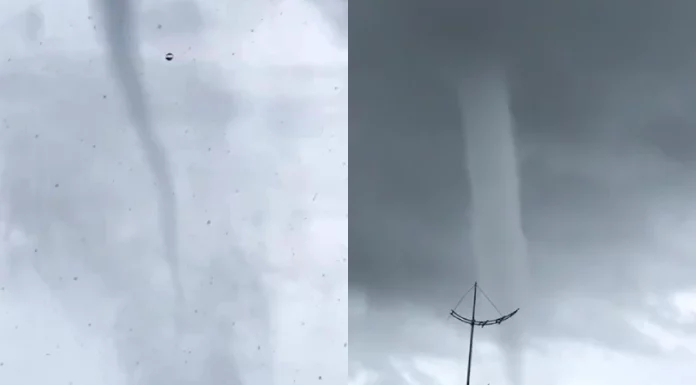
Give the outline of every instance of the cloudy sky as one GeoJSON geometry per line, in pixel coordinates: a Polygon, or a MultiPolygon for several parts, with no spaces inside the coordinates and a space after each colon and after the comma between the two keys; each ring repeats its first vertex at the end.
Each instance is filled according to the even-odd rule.
{"type": "Polygon", "coordinates": [[[343,3],[317,4],[302,0],[140,1],[128,37],[108,28],[105,17],[118,15],[103,7],[105,0],[59,2],[9,1],[0,6],[0,335],[0,383],[27,385],[42,383],[126,385],[143,384],[241,384],[342,383],[346,382],[347,336],[347,49],[343,3]],[[175,206],[163,204],[163,179],[153,176],[152,159],[160,171],[167,171],[176,197],[175,206]],[[176,297],[168,257],[175,242],[184,301],[176,297]],[[160,209],[173,210],[163,217],[179,221],[174,233],[162,229],[160,209]],[[124,94],[124,83],[134,88],[133,73],[141,80],[143,90],[124,94]],[[145,146],[137,131],[152,129],[155,141],[145,146]],[[119,52],[133,52],[134,71],[118,67],[129,64],[119,52]],[[144,95],[145,107],[131,99],[144,95]]]}
{"type": "MultiPolygon", "coordinates": [[[[437,1],[354,0],[350,10],[350,268],[350,372],[352,384],[463,384],[469,329],[446,316],[462,295],[477,279],[503,313],[522,307],[515,317],[497,329],[477,329],[472,384],[514,385],[503,371],[510,348],[499,330],[513,330],[524,337],[522,353],[526,383],[565,385],[633,383],[693,384],[696,379],[696,279],[696,199],[696,49],[690,41],[696,32],[696,4],[674,0],[659,2],[612,0],[572,2],[528,1],[437,1]],[[481,120],[493,130],[511,120],[516,139],[515,166],[478,170],[478,185],[468,178],[475,164],[503,164],[510,153],[503,142],[486,146],[463,134],[481,120]],[[500,230],[477,238],[472,233],[486,227],[500,230]],[[515,194],[514,175],[504,173],[518,169],[519,193],[515,194]],[[492,68],[505,76],[490,80],[492,68]]],[[[498,311],[484,300],[478,309],[479,317],[496,318],[498,311]]],[[[468,315],[471,295],[459,309],[468,315]]]]}

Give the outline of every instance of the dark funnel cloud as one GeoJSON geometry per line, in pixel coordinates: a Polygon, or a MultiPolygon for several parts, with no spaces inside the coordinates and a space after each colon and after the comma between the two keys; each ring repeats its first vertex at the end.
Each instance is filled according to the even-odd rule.
{"type": "MultiPolygon", "coordinates": [[[[693,327],[675,319],[671,296],[694,289],[695,248],[680,240],[692,233],[696,206],[692,197],[696,187],[696,80],[696,49],[691,41],[696,32],[696,4],[685,1],[520,1],[439,0],[430,1],[354,0],[349,8],[350,92],[350,277],[351,298],[363,298],[367,308],[351,317],[351,361],[395,379],[389,356],[439,355],[466,362],[465,336],[459,342],[447,341],[455,324],[441,322],[462,295],[477,279],[503,313],[523,307],[507,324],[478,333],[482,341],[493,337],[510,338],[508,328],[518,329],[527,336],[524,349],[539,349],[556,340],[591,344],[622,353],[658,357],[666,355],[656,340],[635,327],[635,320],[647,320],[674,333],[694,333],[693,327]],[[480,239],[475,238],[476,188],[470,174],[471,150],[481,149],[461,131],[471,128],[472,115],[500,120],[501,114],[477,105],[476,91],[487,101],[486,91],[464,87],[474,106],[468,110],[462,103],[462,76],[481,76],[494,67],[504,74],[503,91],[512,124],[519,184],[519,220],[526,243],[526,265],[510,268],[509,256],[477,255],[480,239]],[[412,329],[396,319],[419,319],[431,326],[412,329]],[[527,281],[524,291],[515,290],[515,280],[527,281]]],[[[478,315],[496,319],[497,312],[483,301],[478,315]]],[[[528,366],[508,380],[517,385],[534,369],[528,366]]],[[[506,241],[504,220],[497,218],[501,233],[491,241],[506,241]]],[[[489,181],[496,175],[481,173],[478,178],[489,181]]],[[[487,151],[507,151],[502,143],[487,151]]],[[[474,383],[487,383],[485,378],[474,376],[474,383]]],[[[498,245],[496,250],[511,250],[509,245],[498,245]]]]}
{"type": "Polygon", "coordinates": [[[115,76],[122,89],[130,115],[144,154],[154,178],[159,198],[159,216],[165,256],[169,265],[172,282],[179,298],[183,298],[183,290],[179,271],[176,202],[174,187],[165,150],[154,129],[152,115],[147,104],[144,87],[138,73],[139,58],[137,36],[134,29],[136,25],[133,4],[130,0],[100,0],[103,11],[105,36],[115,76]]]}

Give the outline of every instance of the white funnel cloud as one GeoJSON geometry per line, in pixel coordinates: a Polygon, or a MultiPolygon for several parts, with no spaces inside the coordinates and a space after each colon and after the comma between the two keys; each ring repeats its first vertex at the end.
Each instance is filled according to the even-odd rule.
{"type": "Polygon", "coordinates": [[[519,180],[513,126],[513,118],[510,111],[506,81],[502,70],[491,66],[482,66],[464,72],[458,83],[458,88],[466,147],[466,163],[470,180],[471,198],[472,243],[476,261],[479,281],[503,312],[517,308],[522,308],[517,316],[500,327],[501,345],[504,349],[508,378],[511,384],[520,385],[523,380],[523,325],[520,318],[524,318],[524,303],[527,297],[528,266],[527,261],[527,243],[522,229],[519,190],[519,180]]]}

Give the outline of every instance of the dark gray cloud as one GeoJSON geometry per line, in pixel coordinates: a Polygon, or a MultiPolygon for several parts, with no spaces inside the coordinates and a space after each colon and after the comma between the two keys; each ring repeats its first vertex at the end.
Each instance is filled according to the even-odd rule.
{"type": "MultiPolygon", "coordinates": [[[[504,67],[508,81],[510,104],[515,124],[521,184],[522,224],[528,243],[531,295],[535,300],[519,313],[534,336],[572,337],[634,352],[657,353],[657,346],[629,325],[624,313],[637,312],[679,331],[688,328],[662,317],[646,302],[648,294],[662,296],[693,288],[693,246],[677,247],[669,233],[689,232],[686,225],[692,220],[695,165],[696,117],[691,107],[696,101],[696,90],[692,75],[695,52],[689,40],[696,30],[696,5],[683,1],[651,2],[603,1],[577,2],[448,1],[418,2],[355,0],[350,7],[351,94],[350,289],[364,293],[372,305],[401,312],[406,303],[416,311],[439,317],[446,312],[477,277],[469,238],[470,190],[455,79],[459,70],[489,62],[504,67]],[[571,302],[570,316],[559,317],[562,308],[571,302]],[[604,300],[605,308],[591,300],[604,300]]],[[[400,327],[382,329],[368,317],[361,327],[351,327],[351,338],[360,341],[359,334],[372,336],[367,345],[385,352],[440,350],[437,346],[424,347],[405,336],[387,341],[385,334],[404,332],[400,327]]],[[[499,291],[495,281],[482,283],[491,292],[499,291]]]]}

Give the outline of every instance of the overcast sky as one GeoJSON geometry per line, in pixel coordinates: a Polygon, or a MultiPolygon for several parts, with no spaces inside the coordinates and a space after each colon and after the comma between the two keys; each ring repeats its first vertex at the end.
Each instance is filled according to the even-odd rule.
{"type": "MultiPolygon", "coordinates": [[[[696,227],[696,51],[691,40],[696,32],[696,3],[673,0],[659,2],[618,0],[564,1],[436,1],[354,0],[350,10],[350,251],[350,360],[352,384],[463,384],[469,330],[446,315],[476,278],[503,313],[523,307],[506,325],[477,330],[472,384],[507,384],[497,330],[513,328],[524,333],[525,378],[528,384],[692,384],[696,379],[696,300],[696,243],[692,240],[696,227]],[[463,122],[488,113],[500,121],[510,111],[515,133],[521,224],[526,240],[525,257],[485,255],[477,257],[472,239],[472,191],[479,191],[469,181],[470,157],[479,144],[464,141],[463,122]],[[504,74],[507,107],[493,112],[491,94],[471,95],[468,110],[463,111],[457,94],[464,77],[479,78],[494,66],[504,74]]],[[[514,215],[502,224],[497,250],[506,250],[505,232],[514,231],[514,215]]],[[[497,318],[497,310],[482,300],[477,317],[497,318]]],[[[467,315],[471,308],[465,304],[459,309],[467,315]]],[[[495,155],[504,151],[501,143],[495,155]]]]}
{"type": "Polygon", "coordinates": [[[143,86],[147,107],[144,112],[124,95],[105,33],[103,1],[72,0],[59,2],[11,1],[0,6],[0,330],[0,383],[21,385],[52,384],[156,385],[163,384],[340,384],[346,382],[347,336],[347,59],[344,8],[299,0],[169,1],[138,1],[132,37],[117,49],[141,53],[133,58],[143,86]],[[158,211],[163,196],[137,132],[139,116],[147,116],[164,155],[176,196],[176,238],[185,303],[177,302],[167,261],[158,211]]]}

